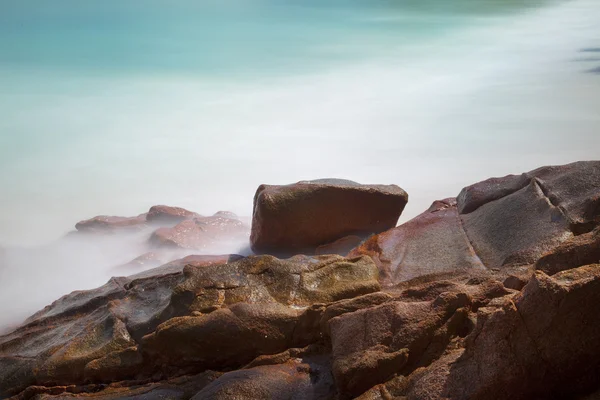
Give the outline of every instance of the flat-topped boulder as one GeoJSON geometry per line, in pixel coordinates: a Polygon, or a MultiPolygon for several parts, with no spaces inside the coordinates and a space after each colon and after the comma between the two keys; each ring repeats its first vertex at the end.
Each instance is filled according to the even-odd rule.
{"type": "Polygon", "coordinates": [[[303,181],[288,185],[261,185],[257,190],[254,199],[251,239],[251,247],[257,253],[285,254],[312,253],[316,247],[329,243],[348,235],[366,236],[384,231],[395,226],[408,200],[406,192],[396,185],[363,185],[351,181],[336,179],[321,179],[323,180],[303,181]]]}

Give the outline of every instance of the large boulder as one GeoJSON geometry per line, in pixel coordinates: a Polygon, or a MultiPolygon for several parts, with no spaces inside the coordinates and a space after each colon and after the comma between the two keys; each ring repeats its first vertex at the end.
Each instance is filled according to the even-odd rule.
{"type": "Polygon", "coordinates": [[[363,236],[381,232],[395,226],[408,200],[408,195],[400,187],[393,185],[362,185],[351,181],[334,179],[322,179],[324,180],[304,181],[284,186],[274,185],[261,185],[257,190],[254,200],[251,240],[251,247],[256,253],[291,254],[306,252],[312,253],[317,246],[329,243],[348,235],[356,235],[363,236]]]}

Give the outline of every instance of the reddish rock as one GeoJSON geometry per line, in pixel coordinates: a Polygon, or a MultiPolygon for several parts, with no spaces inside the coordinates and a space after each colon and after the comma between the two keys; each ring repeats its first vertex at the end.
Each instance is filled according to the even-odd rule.
{"type": "Polygon", "coordinates": [[[160,265],[164,263],[164,258],[159,253],[153,252],[148,252],[139,256],[127,263],[115,267],[115,269],[121,273],[130,273],[135,270],[146,269],[152,268],[160,265]]]}
{"type": "Polygon", "coordinates": [[[444,293],[432,302],[387,302],[381,305],[335,317],[329,322],[332,344],[333,371],[339,391],[346,399],[360,394],[379,382],[384,382],[397,373],[401,373],[407,368],[413,368],[443,350],[452,336],[457,336],[467,321],[467,308],[470,303],[469,296],[463,293],[444,293]]]}
{"type": "Polygon", "coordinates": [[[78,231],[83,232],[110,232],[124,230],[138,230],[144,228],[146,225],[146,214],[141,214],[135,217],[104,216],[97,216],[90,219],[78,222],[75,226],[78,231]]]}
{"type": "Polygon", "coordinates": [[[185,220],[200,216],[194,212],[178,207],[174,207],[163,205],[157,205],[152,207],[151,207],[147,214],[146,219],[149,222],[155,224],[175,224],[185,220]]]}
{"type": "Polygon", "coordinates": [[[458,196],[458,208],[461,214],[468,214],[483,205],[505,197],[524,188],[534,182],[552,205],[560,210],[571,224],[572,230],[577,233],[589,231],[600,222],[600,161],[580,161],[574,163],[558,166],[550,166],[542,167],[518,176],[511,175],[501,178],[492,178],[464,188],[458,196]]]}
{"type": "Polygon", "coordinates": [[[474,251],[465,233],[456,208],[456,203],[453,198],[434,202],[428,210],[403,225],[372,237],[349,253],[349,256],[366,255],[371,256],[380,269],[380,279],[384,285],[392,285],[425,275],[446,272],[485,268],[474,251]]]}
{"type": "Polygon", "coordinates": [[[282,186],[262,185],[257,189],[254,200],[251,240],[252,249],[258,253],[284,254],[311,253],[320,245],[326,244],[348,235],[363,236],[384,231],[395,226],[409,196],[400,187],[393,185],[362,185],[351,181],[327,179],[312,181],[302,181],[294,184],[282,186]]]}
{"type": "Polygon", "coordinates": [[[315,254],[320,255],[331,254],[335,254],[345,256],[355,247],[359,245],[363,240],[361,237],[353,235],[349,235],[335,241],[331,243],[319,246],[315,249],[315,254]]]}
{"type": "Polygon", "coordinates": [[[199,250],[208,248],[215,243],[220,241],[240,239],[248,235],[248,228],[240,221],[232,218],[220,216],[212,216],[210,217],[198,217],[188,220],[183,221],[171,228],[167,227],[160,228],[155,231],[150,238],[150,242],[154,245],[176,248],[191,249],[199,250]]]}
{"type": "Polygon", "coordinates": [[[461,215],[465,231],[475,251],[485,266],[489,268],[497,268],[507,265],[521,265],[534,263],[539,257],[573,235],[570,230],[570,223],[560,209],[548,201],[537,181],[532,180],[529,185],[503,198],[484,204],[474,211],[468,214],[461,215]]]}

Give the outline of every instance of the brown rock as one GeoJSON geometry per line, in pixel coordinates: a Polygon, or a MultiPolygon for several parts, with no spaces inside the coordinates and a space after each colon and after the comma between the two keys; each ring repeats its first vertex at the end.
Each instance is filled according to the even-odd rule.
{"type": "Polygon", "coordinates": [[[338,316],[330,320],[330,328],[332,344],[333,370],[339,392],[343,397],[356,396],[378,383],[383,382],[397,373],[402,373],[405,368],[411,369],[423,362],[422,358],[429,359],[436,353],[442,352],[451,336],[457,336],[466,320],[466,312],[463,308],[469,305],[469,297],[462,293],[444,293],[432,302],[388,302],[381,305],[338,316]],[[447,332],[440,331],[446,324],[450,325],[447,332]]]}
{"type": "Polygon", "coordinates": [[[445,272],[465,271],[474,269],[481,270],[485,268],[474,251],[465,233],[456,208],[456,203],[453,198],[434,202],[428,210],[403,225],[374,236],[350,252],[348,256],[368,255],[373,259],[380,269],[380,278],[383,284],[387,286],[410,280],[420,276],[445,272]]]}
{"type": "Polygon", "coordinates": [[[572,225],[572,229],[578,233],[590,230],[600,223],[600,161],[580,161],[574,163],[558,166],[548,166],[539,168],[519,176],[511,175],[501,178],[492,178],[464,188],[458,196],[458,208],[461,214],[467,214],[477,209],[481,206],[507,196],[524,188],[534,182],[545,195],[550,203],[561,210],[572,225]]]}
{"type": "Polygon", "coordinates": [[[549,202],[538,183],[534,179],[529,185],[503,198],[484,204],[474,211],[461,216],[466,233],[481,261],[489,268],[497,268],[507,265],[520,265],[533,263],[543,254],[572,236],[569,221],[558,207],[549,202]]]}
{"type": "Polygon", "coordinates": [[[198,217],[188,220],[183,221],[171,228],[167,227],[163,227],[156,230],[151,236],[150,241],[153,245],[174,248],[192,249],[199,250],[208,248],[217,242],[242,238],[248,235],[248,229],[241,221],[227,217],[217,216],[210,217],[198,217]]]}
{"type": "Polygon", "coordinates": [[[146,219],[149,223],[158,224],[175,224],[185,220],[194,218],[195,217],[200,217],[197,213],[178,207],[174,207],[163,205],[157,205],[152,207],[151,207],[147,214],[146,219]]]}
{"type": "Polygon", "coordinates": [[[164,264],[164,260],[163,256],[156,252],[148,252],[139,256],[127,263],[118,266],[113,269],[118,271],[122,271],[126,273],[130,273],[137,270],[153,268],[164,264]]]}
{"type": "Polygon", "coordinates": [[[335,388],[331,372],[330,361],[328,355],[310,355],[296,358],[274,365],[265,365],[226,373],[206,387],[192,398],[193,400],[210,399],[216,400],[220,399],[227,400],[233,397],[244,399],[304,399],[325,400],[335,398],[335,388]]]}
{"type": "Polygon", "coordinates": [[[396,185],[361,185],[351,181],[326,179],[328,180],[302,181],[294,184],[283,186],[262,185],[258,188],[254,198],[251,244],[253,250],[258,253],[286,254],[295,254],[308,251],[312,253],[316,247],[349,235],[363,236],[384,231],[395,226],[400,215],[408,199],[408,195],[396,185]]]}
{"type": "Polygon", "coordinates": [[[335,254],[345,256],[355,247],[359,245],[363,240],[361,237],[354,235],[350,235],[339,239],[331,243],[319,246],[315,249],[315,254],[320,255],[331,254],[335,254]]]}
{"type": "Polygon", "coordinates": [[[574,237],[560,244],[560,245],[543,256],[536,262],[536,269],[543,271],[548,275],[552,275],[558,272],[589,264],[600,263],[600,227],[591,232],[574,237]]]}
{"type": "Polygon", "coordinates": [[[120,380],[126,378],[132,378],[143,369],[144,362],[143,358],[136,345],[125,349],[116,351],[109,353],[103,357],[95,359],[86,364],[84,371],[84,378],[87,380],[103,382],[109,382],[115,380],[120,380]]]}
{"type": "Polygon", "coordinates": [[[80,221],[75,226],[78,231],[83,232],[111,232],[125,230],[139,230],[146,227],[146,214],[141,214],[135,217],[104,216],[97,216],[87,220],[80,221]]]}
{"type": "Polygon", "coordinates": [[[385,391],[393,397],[403,397],[409,399],[472,399],[477,400],[569,398],[576,398],[597,389],[600,376],[600,311],[595,305],[600,299],[600,265],[590,265],[562,272],[550,277],[538,271],[518,295],[499,298],[478,310],[475,328],[465,339],[463,344],[447,352],[426,368],[417,369],[405,378],[392,380],[385,384],[385,391]]]}

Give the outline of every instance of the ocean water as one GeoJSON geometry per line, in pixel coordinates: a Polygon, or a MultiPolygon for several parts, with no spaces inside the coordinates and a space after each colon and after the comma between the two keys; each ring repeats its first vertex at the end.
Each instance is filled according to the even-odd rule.
{"type": "Polygon", "coordinates": [[[457,195],[463,186],[490,177],[522,172],[543,165],[598,158],[600,141],[600,3],[596,0],[300,0],[177,0],[173,1],[143,0],[0,0],[0,247],[20,249],[18,257],[11,252],[0,270],[0,305],[4,308],[14,296],[27,297],[20,309],[0,310],[14,319],[71,290],[98,286],[111,274],[103,267],[127,257],[122,252],[107,258],[104,251],[49,247],[29,252],[25,248],[49,244],[72,229],[77,221],[99,214],[137,215],[156,203],[182,206],[204,214],[226,209],[249,217],[255,188],[262,183],[289,183],[304,179],[339,177],[366,183],[397,183],[410,194],[402,222],[425,210],[433,200],[457,195]]]}

